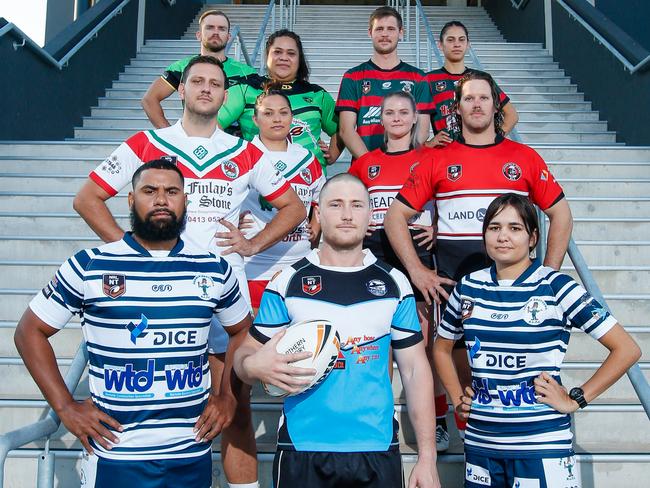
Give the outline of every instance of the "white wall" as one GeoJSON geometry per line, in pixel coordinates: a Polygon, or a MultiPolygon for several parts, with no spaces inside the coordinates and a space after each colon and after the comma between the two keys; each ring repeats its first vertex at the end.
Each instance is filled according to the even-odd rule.
{"type": "Polygon", "coordinates": [[[45,39],[45,27],[47,4],[47,0],[0,0],[0,17],[4,17],[8,21],[13,23],[39,45],[43,47],[45,39]]]}

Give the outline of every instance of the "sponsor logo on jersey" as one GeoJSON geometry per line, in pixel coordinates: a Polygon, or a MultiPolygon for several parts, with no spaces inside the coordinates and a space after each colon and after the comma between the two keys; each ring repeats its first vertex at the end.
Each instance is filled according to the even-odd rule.
{"type": "Polygon", "coordinates": [[[524,403],[524,408],[530,408],[525,405],[534,405],[541,406],[536,403],[535,390],[534,386],[529,386],[526,381],[522,381],[519,385],[497,385],[497,392],[503,406],[508,407],[512,406],[519,407],[524,403]]]}
{"type": "Polygon", "coordinates": [[[457,220],[468,220],[475,219],[479,221],[479,222],[483,222],[485,216],[486,210],[485,208],[480,208],[475,211],[473,210],[460,211],[452,212],[448,212],[448,218],[450,221],[457,220]]]}
{"type": "Polygon", "coordinates": [[[371,82],[368,80],[363,80],[362,83],[362,93],[365,94],[369,93],[371,89],[371,82]]]}
{"type": "Polygon", "coordinates": [[[103,293],[110,298],[115,299],[121,296],[125,293],[126,289],[126,280],[125,275],[121,274],[103,274],[103,293]]]}
{"type": "Polygon", "coordinates": [[[472,381],[472,388],[475,393],[473,401],[481,405],[487,405],[492,402],[492,398],[489,391],[488,380],[487,378],[480,378],[472,381]]]}
{"type": "Polygon", "coordinates": [[[409,173],[413,173],[415,169],[419,164],[419,162],[414,162],[416,163],[413,163],[409,169],[409,173]]]}
{"type": "Polygon", "coordinates": [[[292,126],[290,130],[289,135],[291,137],[296,137],[302,135],[304,132],[304,128],[301,126],[292,126]]]}
{"type": "Polygon", "coordinates": [[[539,479],[527,478],[515,477],[514,480],[513,488],[540,488],[540,483],[539,479]]]}
{"type": "Polygon", "coordinates": [[[487,209],[485,208],[479,208],[476,212],[476,219],[481,222],[485,221],[484,220],[487,209]]]}
{"type": "Polygon", "coordinates": [[[491,486],[491,480],[489,470],[479,466],[466,462],[465,476],[466,480],[472,483],[487,486],[491,486]]]}
{"type": "Polygon", "coordinates": [[[171,284],[155,284],[151,286],[152,291],[157,292],[168,292],[172,291],[173,288],[171,284]]]}
{"type": "Polygon", "coordinates": [[[112,175],[117,174],[121,171],[121,164],[118,159],[116,155],[112,155],[105,160],[102,165],[101,168],[102,171],[112,174],[112,175]]]}
{"type": "Polygon", "coordinates": [[[503,174],[508,180],[512,181],[516,181],[520,179],[522,175],[522,171],[520,167],[516,163],[512,162],[508,162],[503,166],[502,170],[503,174]]]}
{"type": "Polygon", "coordinates": [[[387,291],[386,284],[382,281],[377,279],[373,279],[366,283],[366,287],[368,291],[372,294],[376,296],[382,296],[386,295],[387,291]]]}
{"type": "Polygon", "coordinates": [[[392,83],[391,81],[387,81],[387,82],[382,83],[382,89],[386,90],[391,88],[392,87],[392,83]]]}
{"type": "Polygon", "coordinates": [[[548,181],[549,177],[549,172],[546,170],[541,170],[540,176],[540,180],[543,181],[548,181]]]}
{"type": "Polygon", "coordinates": [[[480,351],[481,347],[481,343],[479,339],[477,337],[473,345],[466,344],[466,347],[468,351],[468,354],[470,361],[471,364],[474,364],[474,360],[480,358],[481,356],[480,351]]]}
{"type": "Polygon", "coordinates": [[[400,82],[402,85],[402,91],[407,93],[411,93],[413,88],[414,82],[410,81],[400,81],[400,82]]]}
{"type": "Polygon", "coordinates": [[[116,392],[121,392],[125,389],[132,395],[126,394],[113,393],[110,391],[105,391],[103,396],[114,397],[122,397],[126,396],[137,397],[153,397],[153,394],[138,395],[138,393],[143,393],[148,391],[152,386],[154,381],[155,367],[155,359],[148,359],[146,369],[142,370],[135,370],[133,364],[129,363],[122,366],[104,365],[104,383],[106,390],[113,390],[116,392]]]}
{"type": "Polygon", "coordinates": [[[304,96],[303,95],[303,100],[307,103],[311,103],[313,102],[313,98],[312,97],[304,96]]]}
{"type": "Polygon", "coordinates": [[[320,292],[322,288],[321,276],[307,276],[302,278],[302,288],[303,292],[309,295],[314,295],[320,292]]]}
{"type": "Polygon", "coordinates": [[[192,345],[197,343],[197,330],[165,330],[163,331],[154,331],[152,342],[154,346],[167,345],[192,345]]]}
{"type": "Polygon", "coordinates": [[[201,386],[203,381],[203,357],[201,356],[198,364],[195,366],[194,360],[184,364],[170,364],[165,366],[165,378],[169,392],[165,393],[165,397],[169,397],[184,396],[189,394],[193,394],[202,390],[201,386]],[[181,392],[176,392],[172,390],[184,390],[187,388],[192,390],[181,392]]]}
{"type": "Polygon", "coordinates": [[[461,321],[464,321],[463,322],[467,319],[471,317],[474,306],[474,301],[473,301],[469,299],[463,299],[461,303],[461,321]]]}
{"type": "Polygon", "coordinates": [[[287,165],[285,163],[280,160],[278,160],[275,164],[274,166],[277,170],[282,171],[284,171],[287,167],[287,165]]]}
{"type": "MultiPolygon", "coordinates": [[[[363,120],[366,121],[369,119],[377,119],[377,124],[379,121],[378,117],[379,117],[381,113],[381,107],[379,106],[369,106],[368,110],[364,116],[363,115],[363,120]]],[[[372,121],[369,122],[372,123],[372,121]]]]}
{"type": "Polygon", "coordinates": [[[346,360],[344,355],[342,351],[340,349],[338,355],[338,356],[334,365],[333,369],[345,369],[346,365],[346,360]]]}
{"type": "Polygon", "coordinates": [[[561,466],[566,470],[566,480],[569,481],[575,480],[575,475],[573,475],[573,470],[575,466],[575,458],[572,456],[564,458],[561,458],[560,461],[561,466]]]}
{"type": "Polygon", "coordinates": [[[608,312],[607,311],[604,307],[600,306],[596,307],[592,310],[592,316],[595,317],[604,318],[606,317],[608,312]]]}
{"type": "Polygon", "coordinates": [[[230,160],[228,160],[221,163],[222,170],[227,177],[232,179],[236,179],[239,175],[239,168],[237,164],[230,160]]]}
{"type": "Polygon", "coordinates": [[[199,274],[193,279],[193,284],[199,289],[199,293],[198,297],[203,300],[209,300],[210,298],[208,291],[213,285],[214,287],[214,282],[212,278],[206,275],[199,274]]]}
{"type": "Polygon", "coordinates": [[[381,167],[380,165],[373,165],[368,167],[368,175],[369,179],[373,179],[377,177],[380,173],[381,167]]]}
{"type": "Polygon", "coordinates": [[[305,168],[301,170],[300,174],[302,178],[306,183],[309,186],[312,182],[312,176],[311,172],[309,168],[305,168]]]}
{"type": "Polygon", "coordinates": [[[141,314],[141,321],[137,324],[132,323],[134,322],[129,322],[125,327],[130,333],[130,338],[131,342],[135,345],[138,338],[143,338],[147,336],[149,332],[145,332],[148,326],[148,321],[147,317],[143,314],[141,314]]]}
{"type": "Polygon", "coordinates": [[[447,168],[447,178],[451,181],[456,181],[461,178],[462,174],[462,165],[460,164],[457,164],[453,165],[449,165],[447,168]]]}
{"type": "Polygon", "coordinates": [[[200,160],[204,158],[208,153],[208,151],[204,146],[200,145],[193,151],[194,155],[200,160]]]}
{"type": "Polygon", "coordinates": [[[55,275],[46,286],[42,289],[42,293],[45,298],[48,299],[51,297],[54,292],[55,289],[58,285],[58,281],[55,275]]]}
{"type": "Polygon", "coordinates": [[[451,110],[449,106],[447,105],[443,105],[441,106],[440,107],[440,111],[442,115],[442,116],[446,117],[450,115],[451,115],[451,110]]]}
{"type": "Polygon", "coordinates": [[[293,89],[293,85],[291,84],[284,84],[281,86],[281,90],[291,90],[293,89]]]}
{"type": "Polygon", "coordinates": [[[548,309],[546,302],[542,299],[533,297],[525,304],[524,309],[524,321],[531,325],[536,325],[542,322],[542,317],[543,313],[548,309]]]}
{"type": "Polygon", "coordinates": [[[436,91],[441,92],[445,91],[447,86],[446,81],[443,80],[441,81],[436,82],[435,87],[436,91]]]}

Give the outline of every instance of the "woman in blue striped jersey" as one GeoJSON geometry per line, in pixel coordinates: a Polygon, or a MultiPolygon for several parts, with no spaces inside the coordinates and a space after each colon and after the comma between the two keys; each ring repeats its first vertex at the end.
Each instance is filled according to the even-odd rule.
{"type": "Polygon", "coordinates": [[[591,402],[617,381],[639,358],[641,353],[637,344],[609,312],[570,277],[529,258],[539,238],[539,228],[535,209],[526,197],[510,193],[494,200],[487,210],[483,225],[483,236],[487,253],[495,263],[490,267],[463,277],[451,296],[440,327],[434,349],[436,368],[458,414],[469,421],[465,441],[466,466],[465,487],[580,488],[580,473],[575,464],[569,414],[591,402]],[[569,393],[560,380],[560,368],[569,343],[570,332],[573,327],[581,329],[599,341],[609,350],[609,354],[599,369],[583,385],[576,385],[569,393]],[[472,374],[472,386],[463,392],[452,362],[452,345],[464,332],[472,374]]]}

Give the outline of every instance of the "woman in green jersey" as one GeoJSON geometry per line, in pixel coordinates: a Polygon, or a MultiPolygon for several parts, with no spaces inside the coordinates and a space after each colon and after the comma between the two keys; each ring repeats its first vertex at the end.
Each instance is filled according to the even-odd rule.
{"type": "Polygon", "coordinates": [[[324,88],[308,82],[309,71],[300,37],[292,31],[282,29],[271,34],[267,41],[265,50],[267,71],[267,76],[249,75],[239,85],[229,88],[226,101],[219,112],[218,119],[221,127],[225,129],[235,122],[239,122],[244,140],[251,140],[258,132],[258,128],[253,121],[253,113],[256,99],[264,90],[265,86],[271,82],[280,86],[281,90],[290,99],[293,116],[290,133],[292,142],[300,144],[314,153],[323,167],[336,161],[341,152],[337,140],[338,119],[334,112],[335,103],[332,97],[324,88]],[[321,139],[321,131],[331,136],[330,145],[325,144],[321,139]]]}

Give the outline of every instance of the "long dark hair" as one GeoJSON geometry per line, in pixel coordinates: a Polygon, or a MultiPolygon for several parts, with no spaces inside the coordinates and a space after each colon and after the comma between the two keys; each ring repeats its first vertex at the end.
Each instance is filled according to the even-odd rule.
{"type": "Polygon", "coordinates": [[[309,77],[309,68],[306,60],[302,43],[299,35],[294,32],[287,29],[281,29],[273,33],[268,37],[265,48],[265,59],[268,59],[271,46],[276,39],[282,37],[287,37],[293,39],[296,43],[298,51],[299,62],[297,74],[297,80],[303,81],[307,81],[309,77]]]}
{"type": "MultiPolygon", "coordinates": [[[[506,193],[494,199],[488,207],[483,220],[482,233],[484,243],[485,245],[485,235],[492,219],[506,207],[510,206],[515,210],[522,220],[526,231],[529,236],[536,235],[535,245],[540,238],[539,227],[539,222],[535,208],[527,197],[513,193],[506,193]]],[[[534,249],[534,245],[528,250],[531,251],[534,249]]]]}
{"type": "Polygon", "coordinates": [[[494,118],[495,129],[496,133],[503,136],[504,134],[502,127],[504,118],[503,109],[500,99],[498,87],[496,83],[490,74],[479,70],[471,70],[461,78],[458,82],[455,89],[455,98],[452,107],[452,112],[456,120],[458,127],[462,127],[462,120],[457,111],[459,106],[463,87],[467,82],[474,80],[482,80],[488,82],[493,100],[493,105],[496,112],[494,118]]]}

